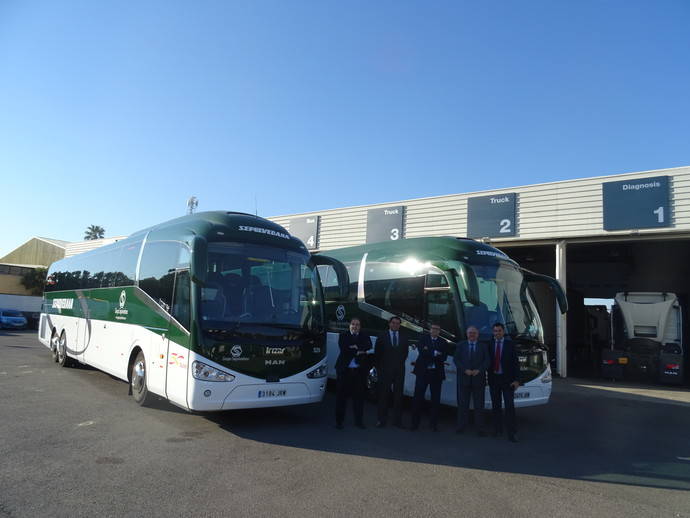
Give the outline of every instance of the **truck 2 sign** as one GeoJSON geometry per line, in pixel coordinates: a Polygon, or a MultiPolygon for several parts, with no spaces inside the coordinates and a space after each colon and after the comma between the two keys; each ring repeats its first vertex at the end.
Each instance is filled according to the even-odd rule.
{"type": "Polygon", "coordinates": [[[516,193],[504,193],[502,194],[468,198],[468,225],[467,236],[472,238],[493,237],[510,237],[516,235],[516,193]]]}

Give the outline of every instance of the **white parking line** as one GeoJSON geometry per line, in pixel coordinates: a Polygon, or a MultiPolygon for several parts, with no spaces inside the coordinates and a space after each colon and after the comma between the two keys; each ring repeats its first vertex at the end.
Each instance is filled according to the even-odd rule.
{"type": "Polygon", "coordinates": [[[690,461],[690,457],[679,457],[681,456],[677,457],[678,460],[689,461],[690,461]]]}
{"type": "Polygon", "coordinates": [[[94,422],[96,421],[89,420],[91,421],[86,421],[78,424],[75,426],[79,427],[90,426],[96,423],[94,422]]]}

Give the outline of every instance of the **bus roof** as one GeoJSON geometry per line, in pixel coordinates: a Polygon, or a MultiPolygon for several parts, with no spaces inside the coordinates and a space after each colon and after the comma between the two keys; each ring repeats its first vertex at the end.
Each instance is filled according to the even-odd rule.
{"type": "Polygon", "coordinates": [[[138,231],[132,234],[127,238],[77,255],[56,261],[51,266],[51,271],[56,264],[72,260],[72,257],[80,258],[99,254],[108,250],[118,248],[139,242],[148,234],[148,240],[171,240],[178,241],[187,240],[191,246],[191,239],[195,236],[200,236],[206,238],[208,242],[230,241],[255,243],[261,245],[276,246],[307,254],[307,249],[299,239],[289,234],[285,228],[269,220],[253,215],[244,213],[227,211],[206,211],[173,219],[138,231]]]}
{"type": "Polygon", "coordinates": [[[376,255],[386,255],[391,253],[400,254],[410,253],[422,258],[441,257],[447,259],[465,260],[471,263],[484,263],[499,260],[507,261],[517,266],[517,264],[502,251],[489,245],[468,238],[450,237],[420,237],[381,242],[324,251],[324,255],[331,255],[342,261],[355,260],[365,253],[376,255]]]}
{"type": "Polygon", "coordinates": [[[298,238],[291,236],[285,228],[271,221],[252,214],[228,211],[206,211],[184,216],[155,225],[132,234],[129,239],[141,238],[148,233],[150,239],[178,238],[182,236],[196,235],[204,237],[210,242],[217,241],[228,241],[251,242],[261,244],[278,246],[302,252],[307,253],[306,247],[298,238]]]}

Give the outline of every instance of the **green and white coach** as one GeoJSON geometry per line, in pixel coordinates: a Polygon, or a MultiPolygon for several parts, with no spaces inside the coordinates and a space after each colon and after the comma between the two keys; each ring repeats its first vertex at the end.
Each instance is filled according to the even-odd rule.
{"type": "Polygon", "coordinates": [[[343,264],[324,256],[310,256],[302,242],[276,223],[248,214],[218,211],[186,216],[137,232],[124,240],[53,263],[49,270],[38,339],[51,350],[57,363],[65,367],[78,360],[129,382],[135,401],[144,405],[158,395],[185,409],[204,411],[302,404],[322,401],[327,373],[323,296],[316,265],[331,265],[341,276],[340,288],[346,294],[349,282],[343,264]]]}

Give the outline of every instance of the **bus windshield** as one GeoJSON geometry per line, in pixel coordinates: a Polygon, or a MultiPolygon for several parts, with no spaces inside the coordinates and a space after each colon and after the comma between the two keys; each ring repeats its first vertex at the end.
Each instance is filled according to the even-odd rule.
{"type": "Polygon", "coordinates": [[[211,243],[208,248],[208,270],[204,286],[201,290],[200,319],[204,328],[226,327],[233,325],[249,323],[312,328],[323,325],[321,295],[316,270],[308,264],[309,256],[275,247],[238,243],[211,243]]]}
{"type": "MultiPolygon", "coordinates": [[[[473,325],[479,328],[481,339],[489,339],[492,334],[493,323],[500,322],[505,325],[507,334],[514,338],[520,338],[543,343],[542,325],[539,319],[538,312],[530,294],[527,284],[520,270],[510,264],[499,262],[499,263],[482,265],[474,264],[470,266],[476,278],[478,295],[479,300],[472,301],[466,300],[466,290],[461,287],[460,291],[464,310],[466,325],[473,325]]],[[[465,275],[459,272],[459,284],[469,282],[465,275]]]]}

